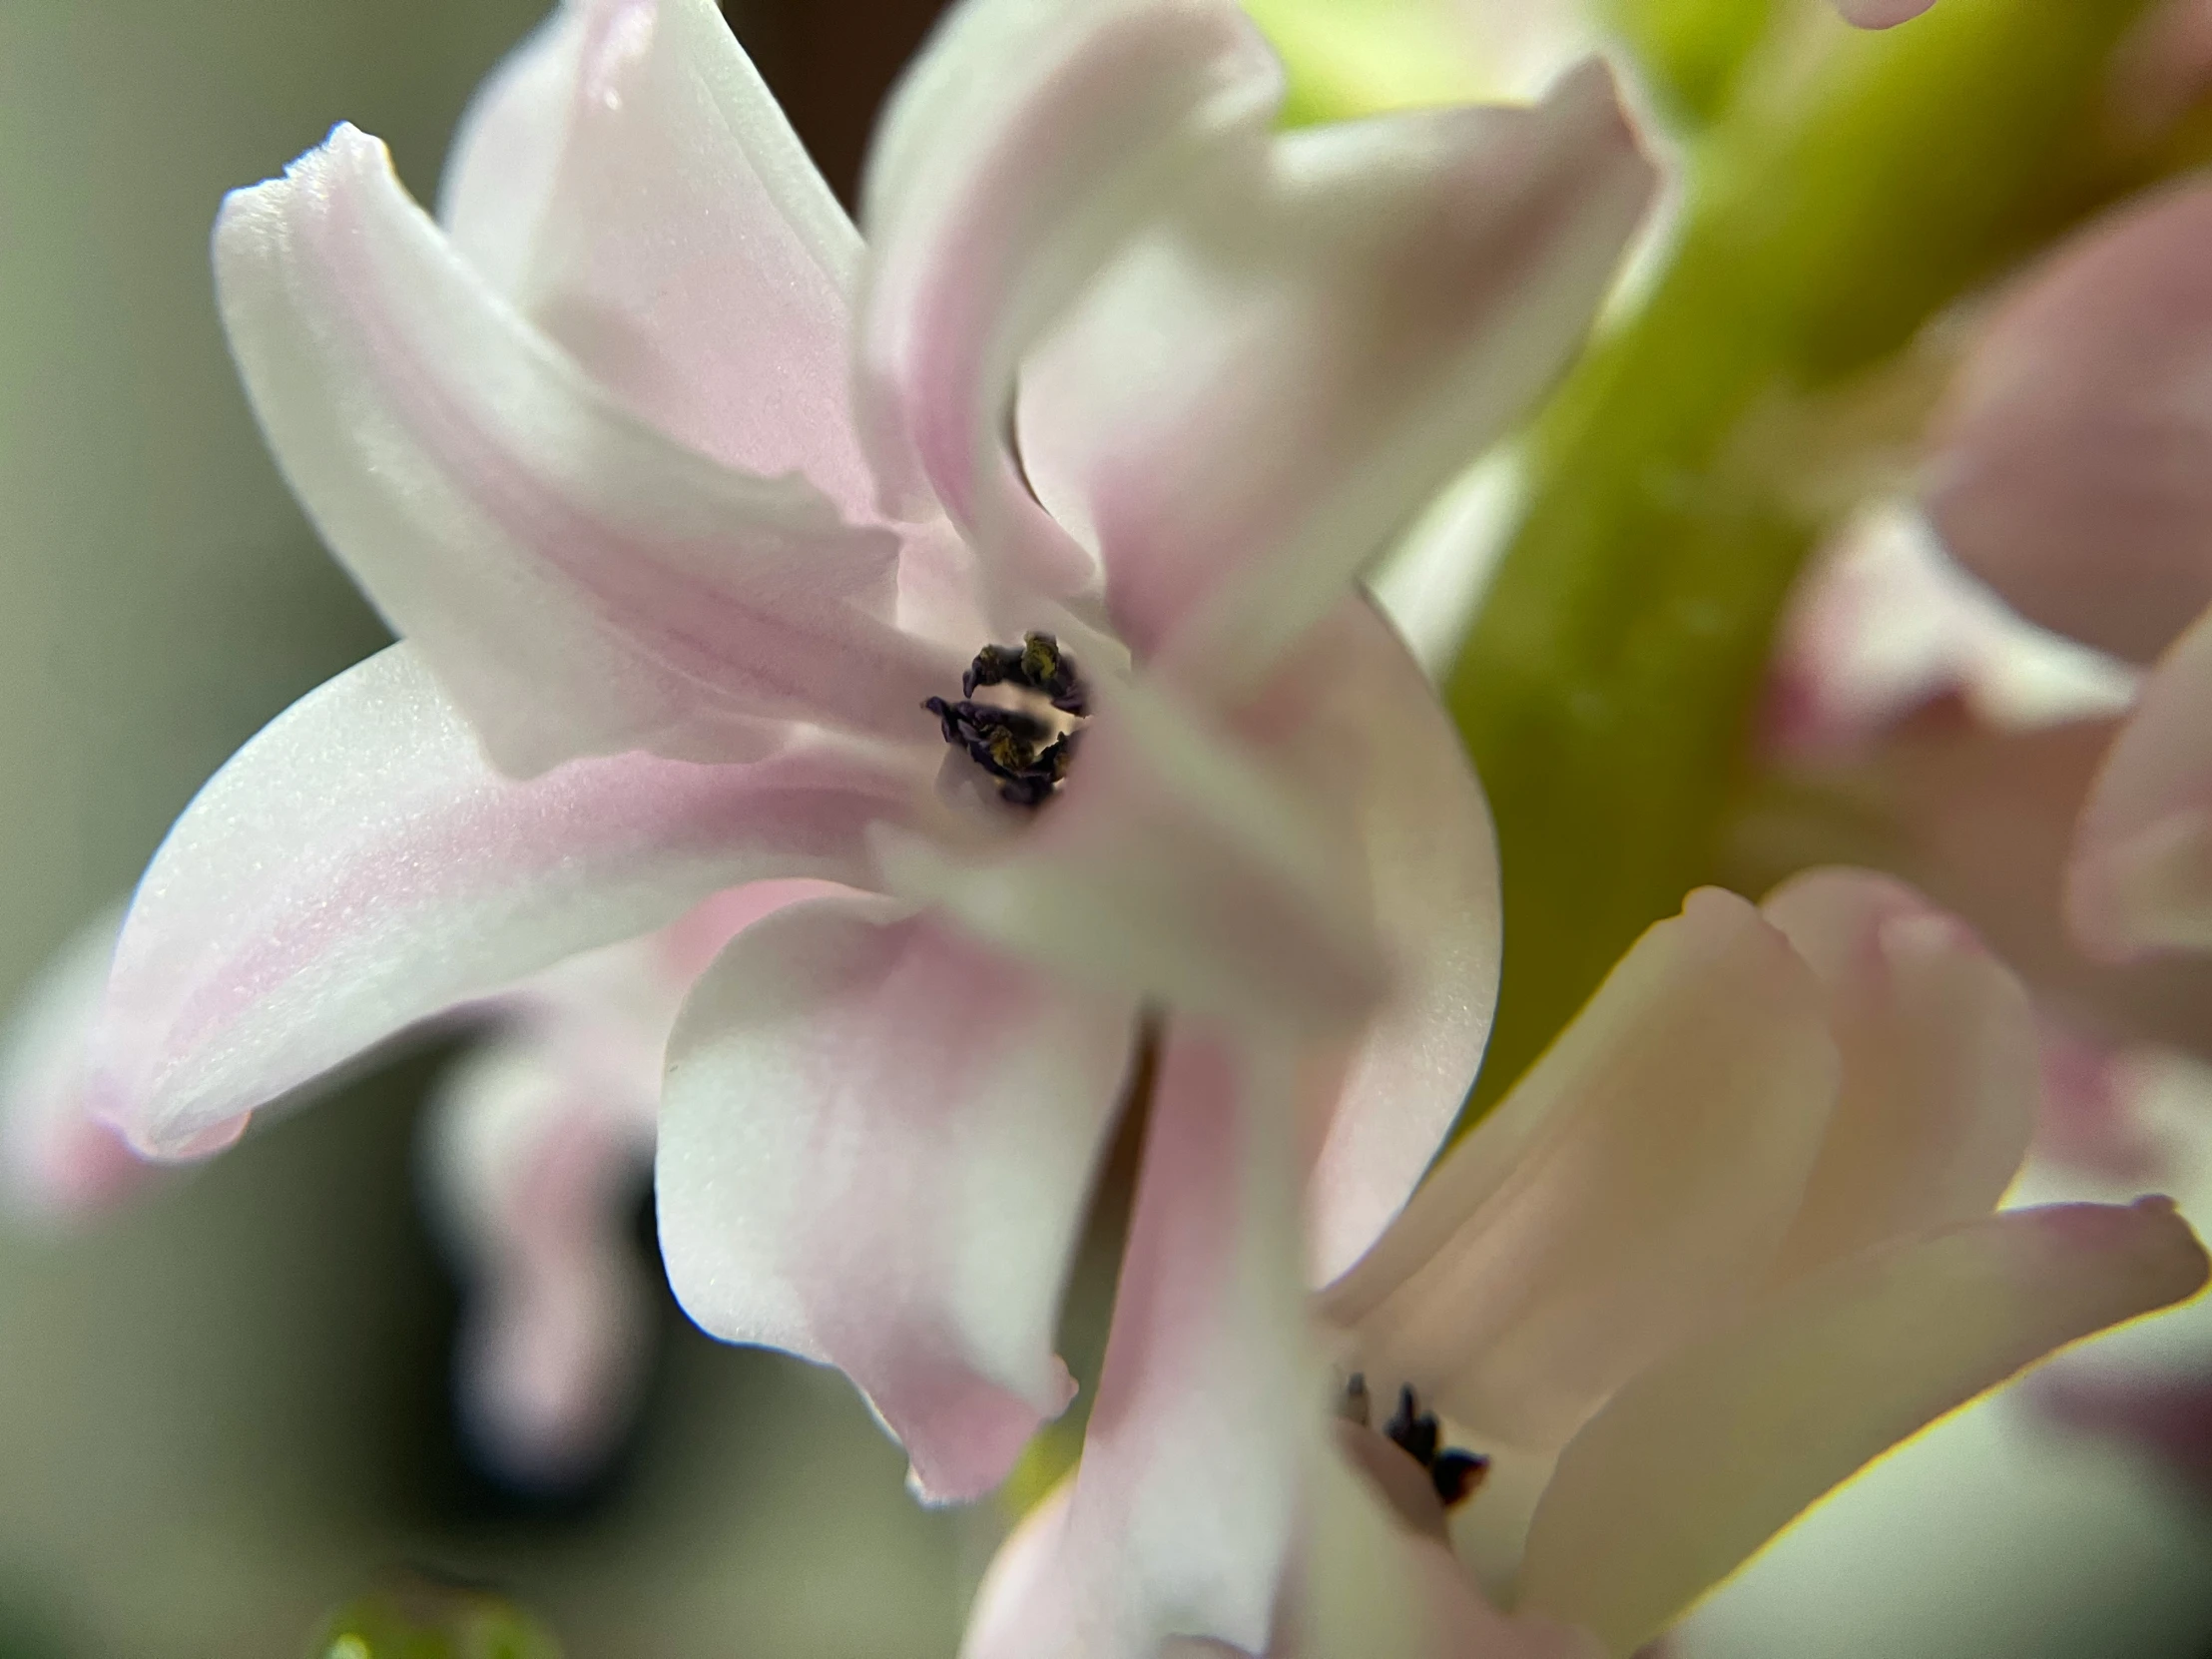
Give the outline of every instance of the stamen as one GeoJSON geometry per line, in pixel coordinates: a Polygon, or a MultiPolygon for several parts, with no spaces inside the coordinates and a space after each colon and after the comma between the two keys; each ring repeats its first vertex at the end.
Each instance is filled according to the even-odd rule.
{"type": "MultiPolygon", "coordinates": [[[[1462,1449],[1441,1447],[1441,1425],[1434,1412],[1421,1409],[1415,1389],[1408,1384],[1400,1387],[1396,1410],[1380,1431],[1427,1471],[1437,1497],[1447,1511],[1467,1499],[1480,1487],[1489,1467],[1489,1457],[1462,1449]]],[[[1364,1373],[1356,1373],[1347,1381],[1338,1414],[1365,1427],[1371,1422],[1371,1398],[1364,1373]]]]}
{"type": "Polygon", "coordinates": [[[1044,702],[1053,711],[1079,722],[1087,713],[1087,693],[1073,661],[1050,635],[1029,633],[1020,647],[984,645],[962,678],[963,699],[956,703],[932,696],[922,706],[938,717],[944,742],[963,749],[978,766],[998,781],[1001,799],[1031,810],[1047,802],[1065,780],[1075,754],[1079,728],[1005,705],[974,701],[979,687],[1007,686],[1044,702]]]}

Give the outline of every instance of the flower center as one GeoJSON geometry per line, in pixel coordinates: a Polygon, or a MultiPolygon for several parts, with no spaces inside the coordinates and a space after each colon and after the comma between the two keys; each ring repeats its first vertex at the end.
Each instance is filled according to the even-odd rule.
{"type": "MultiPolygon", "coordinates": [[[[1442,1447],[1440,1422],[1432,1411],[1421,1410],[1415,1390],[1409,1384],[1400,1387],[1396,1410],[1380,1431],[1426,1470],[1438,1499],[1448,1511],[1472,1495],[1481,1484],[1489,1467],[1489,1457],[1461,1449],[1442,1447]]],[[[1372,1404],[1364,1373],[1354,1373],[1346,1383],[1339,1414],[1364,1427],[1371,1426],[1372,1404]]]]}
{"type": "Polygon", "coordinates": [[[1050,634],[1028,633],[1020,647],[984,645],[963,676],[961,701],[930,697],[922,706],[938,718],[945,743],[963,749],[976,765],[996,780],[1002,800],[1033,811],[1053,796],[1065,780],[1088,711],[1087,692],[1074,663],[1050,634]],[[999,692],[996,699],[978,701],[975,694],[985,687],[999,692]]]}

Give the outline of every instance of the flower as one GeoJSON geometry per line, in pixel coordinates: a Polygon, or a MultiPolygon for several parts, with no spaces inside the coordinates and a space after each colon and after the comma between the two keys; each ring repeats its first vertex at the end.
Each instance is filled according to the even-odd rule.
{"type": "Polygon", "coordinates": [[[276,459],[326,540],[404,639],[280,715],[209,784],[154,858],[120,937],[88,1083],[97,1110],[155,1153],[193,1157],[236,1138],[249,1114],[402,1029],[582,951],[666,924],[708,894],[775,877],[850,888],[748,926],[699,979],[673,1029],[655,1172],[663,1250],[678,1297],[707,1330],[839,1366],[904,1443],[925,1497],[984,1491],[1072,1385],[1050,1351],[1054,1308],[1088,1180],[1120,1099],[1141,1008],[1163,1010],[1170,1071],[1228,1040],[1319,1076],[1303,1123],[1279,1100],[1269,1136],[1309,1135],[1322,1267],[1355,1257],[1408,1190],[1462,1098],[1495,982],[1495,910],[1486,816],[1458,745],[1412,663],[1350,585],[1395,526],[1552,377],[1580,337],[1651,185],[1602,68],[1569,75],[1536,110],[1445,110],[1278,135],[1276,63],[1228,0],[972,0],[944,24],[895,98],[869,164],[863,248],[708,0],[582,0],[559,11],[481,93],[446,178],[440,225],[406,198],[376,142],[345,126],[284,176],[229,200],[214,241],[232,346],[276,459]]]}
{"type": "MultiPolygon", "coordinates": [[[[565,960],[452,1013],[485,1039],[436,1081],[421,1130],[420,1171],[431,1218],[468,1287],[454,1382],[468,1440],[489,1469],[526,1488],[566,1487],[600,1469],[628,1424],[645,1358],[653,1298],[634,1261],[633,1210],[652,1154],[665,1041],[683,998],[699,972],[737,931],[783,905],[836,891],[823,882],[764,882],[710,899],[664,930],[565,960]]],[[[89,1111],[84,1069],[122,914],[120,905],[67,942],[24,998],[0,1046],[0,1192],[13,1219],[33,1228],[71,1225],[140,1193],[157,1171],[89,1111]]]]}
{"type": "Polygon", "coordinates": [[[966,1657],[1140,1654],[1162,1635],[1201,1636],[1276,1654],[1632,1653],[1820,1495],[1897,1441],[2064,1344],[2193,1294],[2207,1279],[2205,1254],[2165,1200],[1990,1212],[2026,1150],[2038,1098],[2031,1020],[2022,988],[1961,926],[1892,879],[1829,869],[1787,883],[1759,907],[1709,888],[1641,938],[1553,1048],[1440,1165],[1366,1257],[1304,1313],[1258,1254],[1287,1205],[1254,1198],[1231,1227],[1215,1213],[1200,1173],[1218,1097],[1162,1083],[1116,1320],[1084,1460],[1067,1488],[1017,1530],[980,1595],[966,1657]],[[1511,1614],[1489,1610],[1443,1555],[1440,1492],[1455,1489],[1467,1466],[1428,1472],[1364,1429],[1350,1437],[1400,1518],[1385,1526],[1327,1452],[1314,1351],[1382,1399],[1410,1387],[1392,1437],[1419,1458],[1445,1436],[1495,1458],[1458,1534],[1476,1572],[1511,1614]],[[1252,1602],[1242,1625],[1194,1624],[1192,1590],[1226,1558],[1241,1581],[1289,1549],[1288,1531],[1230,1531],[1228,1485],[1263,1446],[1239,1421],[1283,1394],[1293,1426],[1276,1430],[1275,1490],[1307,1505],[1305,1548],[1286,1603],[1252,1602]]]}

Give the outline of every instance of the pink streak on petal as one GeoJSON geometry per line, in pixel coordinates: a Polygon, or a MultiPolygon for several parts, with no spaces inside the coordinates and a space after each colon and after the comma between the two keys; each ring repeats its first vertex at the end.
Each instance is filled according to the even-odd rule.
{"type": "Polygon", "coordinates": [[[0,1206],[32,1224],[65,1224],[121,1200],[148,1179],[149,1167],[132,1153],[120,1135],[88,1114],[84,1072],[88,1041],[104,994],[122,912],[120,906],[90,921],[57,952],[23,992],[0,1038],[0,1206]]]}
{"type": "Polygon", "coordinates": [[[190,807],[150,867],[123,933],[93,1060],[97,1109],[150,1149],[176,1154],[216,1124],[267,1103],[416,1022],[492,992],[564,955],[663,924],[711,892],[756,876],[802,874],[865,881],[864,827],[901,809],[911,785],[836,750],[802,747],[751,767],[701,767],[636,755],[573,763],[528,784],[504,779],[485,764],[465,724],[403,645],[386,651],[304,699],[239,754],[190,807]]]}
{"type": "Polygon", "coordinates": [[[910,71],[888,107],[866,170],[863,216],[870,246],[861,301],[857,413],[891,510],[913,515],[930,492],[1004,569],[1051,594],[1069,594],[1092,580],[1091,560],[1029,498],[1007,440],[1015,373],[1024,350],[1143,217],[1227,146],[1256,141],[1281,95],[1281,70],[1248,19],[1226,0],[1113,0],[1091,7],[983,5],[958,10],[910,71]]]}
{"type": "Polygon", "coordinates": [[[1092,1173],[1117,1104],[1135,1027],[1132,1002],[1067,993],[1046,977],[881,900],[829,899],[788,908],[742,932],[696,987],[672,1038],[656,1181],[664,1258],[679,1301],[707,1331],[726,1340],[776,1346],[843,1369],[909,1452],[914,1488],[929,1502],[973,1499],[1003,1478],[1031,1431],[1065,1406],[1074,1385],[1051,1350],[1057,1305],[1092,1173]]]}
{"type": "Polygon", "coordinates": [[[1254,1653],[1264,1649],[1295,1542],[1294,1506],[1310,1459],[1321,1454],[1323,1382],[1310,1344],[1304,1303],[1288,1067],[1282,1056],[1229,1046],[1193,1030],[1170,1030],[1162,1053],[1136,1203],[1099,1389],[1051,1578],[1057,1639],[1038,1642],[1037,1655],[1152,1653],[1167,1636],[1217,1640],[1254,1653]]]}
{"type": "Polygon", "coordinates": [[[2030,619],[2136,661],[2150,661],[2212,600],[2212,469],[2203,464],[2212,435],[2212,186],[2168,185],[2104,216],[2049,256],[2007,296],[1977,341],[1937,428],[1927,504],[1950,551],[2030,619]]]}
{"type": "Polygon", "coordinates": [[[736,468],[766,476],[799,471],[855,519],[872,516],[872,486],[847,413],[849,290],[860,242],[747,57],[709,0],[594,0],[572,8],[565,21],[566,73],[508,89],[499,113],[515,124],[532,97],[553,104],[534,117],[558,138],[548,151],[479,154],[503,135],[491,133],[462,153],[475,166],[451,188],[445,218],[457,243],[482,267],[478,246],[499,228],[480,226],[487,205],[513,214],[510,193],[537,196],[512,279],[500,289],[629,408],[680,441],[736,468]]]}
{"type": "Polygon", "coordinates": [[[1654,186],[1605,69],[1592,63],[1566,75],[1537,110],[1436,109],[1279,134],[1192,191],[1107,273],[1023,372],[1022,449],[1048,505],[1072,500],[1070,517],[1096,525],[1114,620],[1141,655],[1163,650],[1177,632],[1192,669],[1247,686],[1322,614],[1427,498],[1524,412],[1576,351],[1654,186]]]}
{"type": "Polygon", "coordinates": [[[573,755],[647,746],[682,758],[749,759],[765,749],[760,722],[799,718],[924,739],[928,723],[914,706],[957,663],[892,627],[898,541],[885,530],[848,527],[805,480],[737,473],[682,448],[622,410],[563,351],[499,298],[402,192],[378,143],[343,126],[279,180],[231,197],[216,230],[219,288],[233,347],[279,464],[336,554],[445,680],[503,767],[525,775],[573,755]]]}

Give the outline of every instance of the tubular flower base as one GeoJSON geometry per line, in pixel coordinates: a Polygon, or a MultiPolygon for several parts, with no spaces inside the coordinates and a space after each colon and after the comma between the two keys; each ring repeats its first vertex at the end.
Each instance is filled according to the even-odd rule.
{"type": "MultiPolygon", "coordinates": [[[[1163,1020],[1171,1065],[1230,1066],[1254,1106],[1216,1176],[1236,1192],[1302,1148],[1318,1268],[1341,1270],[1399,1208],[1460,1101],[1485,1032],[1497,958],[1494,866],[1484,803],[1416,667],[1355,591],[1360,572],[1475,445],[1517,420],[1577,347],[1653,185],[1600,65],[1573,71],[1534,109],[1444,109],[1282,134],[1279,66],[1231,0],[972,0],[950,14],[893,99],[868,167],[861,241],[708,0],[573,0],[487,83],[462,131],[435,221],[404,195],[378,142],[351,128],[225,206],[214,241],[224,322],[272,450],[323,537],[403,639],[281,715],[207,786],[156,856],[123,927],[86,1077],[91,1108],[154,1156],[193,1157],[234,1140],[250,1114],[412,1025],[770,878],[838,884],[741,931],[696,980],[670,1038],[655,1174],[663,1251],[679,1299],[708,1331],[839,1366],[904,1445],[924,1497],[982,1493],[1072,1387],[1050,1342],[1071,1244],[1145,1008],[1163,1020]]],[[[519,1180],[498,1123],[456,1136],[461,1164],[519,1180]]],[[[576,1313],[524,1272],[515,1293],[556,1331],[576,1313]]],[[[543,1180],[588,1209],[590,1181],[553,1170],[543,1180]]],[[[559,1337],[489,1337],[493,1356],[559,1337]]]]}
{"type": "MultiPolygon", "coordinates": [[[[2038,1104],[2033,1034],[2024,993],[1964,927],[1885,876],[1823,869],[1791,881],[1760,906],[1708,889],[1643,937],[1545,1057],[1436,1170],[1363,1260],[1300,1314],[1257,1256],[1258,1223],[1238,1234],[1205,1186],[1235,1096],[1163,1075],[1114,1330],[1083,1463],[1010,1539],[978,1599],[965,1659],[1138,1656],[1162,1635],[1206,1636],[1269,1655],[1630,1655],[1818,1497],[1894,1443],[2065,1344],[2193,1295],[2208,1274],[2204,1252],[2164,1199],[1990,1213],[2025,1152],[2038,1104]],[[1325,1428],[1326,1358],[1382,1399],[1406,1387],[1443,1417],[1434,1434],[1325,1428]],[[1462,1567],[1447,1548],[1441,1486],[1410,1457],[1440,1441],[1489,1456],[1490,1477],[1461,1508],[1462,1567]],[[1306,1409],[1276,1440],[1273,1472],[1215,1460],[1207,1439],[1279,1395],[1306,1409]],[[1188,1586],[1226,1560],[1279,1594],[1250,1601],[1237,1625],[1196,1625],[1188,1586]],[[1241,1527],[1233,1479],[1298,1504],[1303,1526],[1241,1527]]],[[[1255,1219],[1285,1210],[1281,1179],[1238,1211],[1255,1219]]]]}

